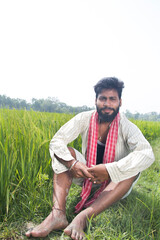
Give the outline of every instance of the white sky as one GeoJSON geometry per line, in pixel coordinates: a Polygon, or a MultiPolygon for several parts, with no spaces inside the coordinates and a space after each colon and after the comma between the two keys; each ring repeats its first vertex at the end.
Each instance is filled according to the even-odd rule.
{"type": "Polygon", "coordinates": [[[125,82],[125,88],[123,94],[123,112],[127,109],[132,112],[160,112],[160,69],[160,0],[42,0],[0,0],[0,95],[4,94],[9,97],[25,99],[29,101],[33,98],[38,98],[56,97],[61,101],[73,106],[94,106],[95,97],[93,87],[97,81],[106,76],[114,76],[119,78],[125,82]]]}

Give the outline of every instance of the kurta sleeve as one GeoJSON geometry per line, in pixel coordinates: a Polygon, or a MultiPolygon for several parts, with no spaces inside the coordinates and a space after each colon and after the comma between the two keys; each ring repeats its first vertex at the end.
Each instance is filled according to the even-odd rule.
{"type": "Polygon", "coordinates": [[[54,164],[55,165],[62,170],[60,171],[62,172],[67,169],[66,167],[55,159],[54,154],[55,154],[60,158],[66,161],[69,161],[73,159],[73,158],[70,153],[70,152],[67,147],[67,145],[76,139],[79,135],[84,133],[88,127],[91,115],[93,112],[94,111],[89,111],[87,112],[79,113],[60,128],[57,132],[52,139],[50,143],[49,149],[51,158],[52,158],[52,168],[54,164]]]}
{"type": "MultiPolygon", "coordinates": [[[[115,182],[119,182],[121,181],[129,178],[136,175],[149,167],[154,161],[154,155],[151,147],[149,143],[145,138],[141,132],[138,127],[131,122],[125,117],[123,117],[120,124],[121,131],[119,132],[122,134],[123,142],[122,144],[126,145],[129,150],[130,153],[128,155],[116,162],[106,164],[106,167],[110,176],[112,181],[115,182]]],[[[120,152],[122,146],[120,143],[118,147],[120,152]]]]}

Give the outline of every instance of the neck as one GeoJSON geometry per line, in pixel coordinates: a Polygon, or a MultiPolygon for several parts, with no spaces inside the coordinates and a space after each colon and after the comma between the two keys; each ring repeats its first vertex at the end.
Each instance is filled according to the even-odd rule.
{"type": "Polygon", "coordinates": [[[111,123],[109,122],[99,121],[98,126],[99,126],[98,129],[98,140],[103,143],[105,144],[106,140],[110,127],[111,123]]]}

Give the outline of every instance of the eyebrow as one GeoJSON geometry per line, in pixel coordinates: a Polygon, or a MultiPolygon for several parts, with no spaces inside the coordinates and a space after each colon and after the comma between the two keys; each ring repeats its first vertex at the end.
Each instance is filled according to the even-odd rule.
{"type": "Polygon", "coordinates": [[[99,98],[108,99],[106,98],[112,99],[116,99],[118,97],[114,96],[110,96],[108,97],[101,95],[100,94],[99,98]]]}

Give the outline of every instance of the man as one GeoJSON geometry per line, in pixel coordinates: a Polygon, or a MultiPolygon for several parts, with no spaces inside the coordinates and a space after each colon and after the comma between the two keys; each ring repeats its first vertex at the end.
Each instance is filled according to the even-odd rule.
{"type": "Polygon", "coordinates": [[[26,236],[41,237],[46,237],[52,230],[64,229],[64,233],[73,239],[80,240],[84,238],[84,229],[86,228],[87,220],[97,215],[119,200],[127,196],[131,191],[133,186],[138,179],[140,172],[149,167],[154,162],[154,156],[151,147],[138,128],[123,115],[119,113],[119,109],[122,103],[121,96],[124,83],[116,78],[104,78],[97,83],[94,88],[96,95],[95,106],[96,104],[96,111],[89,111],[78,114],[62,127],[55,135],[51,141],[50,146],[50,152],[52,159],[52,165],[54,172],[54,181],[53,204],[52,212],[49,215],[42,223],[31,231],[26,232],[26,236]],[[69,225],[66,218],[66,200],[72,181],[77,182],[83,185],[81,196],[82,200],[77,204],[76,209],[77,215],[69,225]],[[82,137],[82,154],[75,149],[66,146],[77,138],[80,133],[82,137]],[[92,198],[88,200],[92,188],[97,188],[97,190],[92,198]]]}

